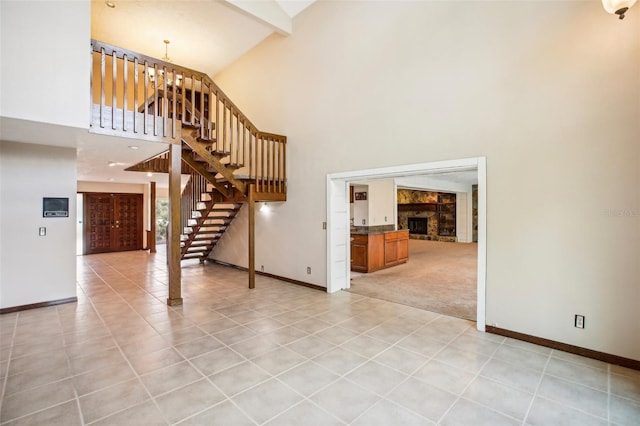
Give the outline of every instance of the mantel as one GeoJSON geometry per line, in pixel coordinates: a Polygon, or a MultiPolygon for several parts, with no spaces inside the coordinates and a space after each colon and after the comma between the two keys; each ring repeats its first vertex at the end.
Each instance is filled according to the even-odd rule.
{"type": "Polygon", "coordinates": [[[437,203],[410,203],[408,204],[398,204],[398,211],[430,211],[437,212],[437,203]]]}

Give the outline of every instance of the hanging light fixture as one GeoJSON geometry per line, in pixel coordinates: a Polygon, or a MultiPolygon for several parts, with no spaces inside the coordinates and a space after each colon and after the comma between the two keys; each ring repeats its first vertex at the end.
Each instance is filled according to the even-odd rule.
{"type": "Polygon", "coordinates": [[[605,10],[607,13],[618,15],[620,20],[624,19],[626,12],[635,4],[637,0],[602,0],[602,3],[605,10]]]}
{"type": "Polygon", "coordinates": [[[170,40],[165,39],[163,41],[165,45],[165,55],[162,59],[163,61],[168,62],[172,62],[170,58],[168,56],[168,45],[170,44],[170,40]]]}
{"type": "MultiPolygon", "coordinates": [[[[149,79],[153,87],[160,87],[162,84],[162,80],[164,77],[164,70],[160,69],[158,71],[158,76],[155,75],[155,68],[148,68],[149,75],[149,79]]],[[[170,44],[170,40],[166,39],[162,41],[165,45],[165,55],[161,59],[162,61],[171,63],[172,59],[168,55],[168,45],[170,44]]],[[[175,73],[175,81],[177,87],[181,86],[183,75],[175,73]]],[[[173,85],[174,80],[173,75],[174,73],[170,72],[166,82],[169,86],[173,85]]]]}
{"type": "MultiPolygon", "coordinates": [[[[166,62],[171,62],[171,60],[168,56],[168,45],[170,44],[170,40],[165,39],[163,42],[165,45],[165,55],[161,59],[166,62]]],[[[154,68],[149,68],[148,70],[149,74],[149,78],[153,85],[154,82],[155,84],[156,77],[154,68]]],[[[163,70],[159,70],[159,76],[162,77],[164,73],[163,70]]]]}

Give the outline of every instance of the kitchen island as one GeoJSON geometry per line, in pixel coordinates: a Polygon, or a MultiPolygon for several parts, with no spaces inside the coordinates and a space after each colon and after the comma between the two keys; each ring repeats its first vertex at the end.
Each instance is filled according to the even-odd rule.
{"type": "Polygon", "coordinates": [[[350,247],[351,257],[351,270],[357,272],[362,272],[367,273],[390,267],[407,262],[408,258],[408,250],[409,230],[385,231],[351,230],[351,243],[350,247]]]}

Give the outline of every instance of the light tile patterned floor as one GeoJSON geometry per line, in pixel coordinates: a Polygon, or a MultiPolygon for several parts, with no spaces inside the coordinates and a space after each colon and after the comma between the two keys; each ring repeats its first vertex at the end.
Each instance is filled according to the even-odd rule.
{"type": "Polygon", "coordinates": [[[640,425],[640,372],[494,335],[477,332],[471,322],[345,292],[332,295],[258,276],[256,290],[247,290],[247,273],[216,265],[189,264],[183,269],[184,307],[166,307],[167,277],[164,256],[134,252],[78,257],[78,303],[0,316],[1,425],[85,425],[346,425],[640,425]]]}

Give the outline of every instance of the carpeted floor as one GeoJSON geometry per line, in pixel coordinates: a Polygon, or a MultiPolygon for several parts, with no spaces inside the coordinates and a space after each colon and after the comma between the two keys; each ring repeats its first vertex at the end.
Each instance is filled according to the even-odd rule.
{"type": "Polygon", "coordinates": [[[409,240],[409,261],[404,264],[367,274],[352,273],[350,292],[394,302],[464,319],[476,321],[477,269],[477,244],[440,242],[419,240],[409,240]]]}

